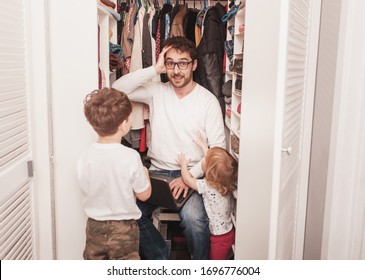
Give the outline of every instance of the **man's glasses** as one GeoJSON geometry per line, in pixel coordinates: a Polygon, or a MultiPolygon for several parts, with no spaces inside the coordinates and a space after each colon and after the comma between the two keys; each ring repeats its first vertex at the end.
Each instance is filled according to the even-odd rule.
{"type": "Polygon", "coordinates": [[[174,69],[176,65],[177,65],[180,70],[186,70],[189,64],[193,62],[194,61],[188,61],[190,62],[184,61],[176,62],[170,61],[166,61],[165,64],[166,68],[169,69],[174,69]]]}

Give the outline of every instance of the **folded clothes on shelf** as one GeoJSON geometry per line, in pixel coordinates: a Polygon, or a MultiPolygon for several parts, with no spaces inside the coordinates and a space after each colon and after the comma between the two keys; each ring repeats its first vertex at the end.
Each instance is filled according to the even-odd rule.
{"type": "Polygon", "coordinates": [[[232,80],[229,80],[225,82],[222,87],[222,91],[223,95],[227,97],[231,97],[232,91],[232,80]]]}
{"type": "Polygon", "coordinates": [[[232,62],[229,66],[229,70],[237,73],[242,74],[243,63],[243,59],[241,58],[237,59],[234,59],[233,65],[232,62]]]}
{"type": "Polygon", "coordinates": [[[232,100],[232,98],[230,97],[225,96],[224,98],[225,104],[229,104],[227,105],[231,104],[232,100]]]}
{"type": "Polygon", "coordinates": [[[227,27],[229,28],[227,28],[229,32],[232,37],[234,36],[234,32],[235,26],[233,25],[229,26],[227,27]]]}
{"type": "Polygon", "coordinates": [[[239,154],[239,138],[234,134],[232,134],[231,137],[231,149],[232,149],[234,153],[239,154]]]}
{"type": "Polygon", "coordinates": [[[228,41],[224,41],[224,48],[227,56],[230,62],[231,62],[233,57],[234,51],[234,44],[233,40],[226,40],[228,41]]]}
{"type": "Polygon", "coordinates": [[[235,89],[237,90],[241,90],[242,88],[242,79],[238,78],[237,78],[235,82],[235,89]]]}
{"type": "Polygon", "coordinates": [[[244,24],[240,24],[238,27],[238,29],[239,33],[243,33],[245,29],[245,25],[244,24]]]}

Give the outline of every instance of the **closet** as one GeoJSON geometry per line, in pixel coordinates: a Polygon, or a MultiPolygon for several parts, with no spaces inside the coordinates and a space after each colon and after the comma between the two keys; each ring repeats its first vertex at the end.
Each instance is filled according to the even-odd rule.
{"type": "MultiPolygon", "coordinates": [[[[223,114],[226,110],[226,105],[223,99],[222,88],[225,79],[234,79],[239,88],[233,93],[237,95],[241,90],[242,62],[243,44],[243,33],[242,28],[243,22],[242,5],[235,5],[233,0],[228,8],[228,1],[146,1],[127,2],[123,1],[102,1],[98,0],[99,68],[99,87],[110,86],[114,80],[120,76],[129,72],[155,64],[164,41],[168,37],[181,35],[186,37],[196,44],[198,56],[198,67],[194,74],[194,78],[197,82],[211,91],[219,100],[223,114]],[[227,22],[230,26],[229,30],[234,27],[234,21],[237,21],[236,30],[233,29],[230,41],[235,41],[234,60],[225,62],[224,43],[227,39],[227,22]],[[111,68],[111,62],[110,58],[112,45],[119,45],[122,50],[120,58],[121,62],[121,74],[111,68]],[[240,70],[237,64],[232,71],[233,63],[240,62],[240,70]],[[209,59],[205,59],[206,54],[210,54],[209,59]],[[209,70],[206,65],[209,60],[209,70]],[[237,33],[237,36],[233,35],[233,31],[237,33]],[[212,75],[211,68],[215,71],[212,75]]],[[[146,106],[142,104],[133,103],[132,124],[130,133],[123,139],[123,143],[139,151],[143,161],[148,167],[148,161],[146,157],[146,143],[148,124],[148,120],[142,116],[146,106]]],[[[169,222],[165,222],[161,213],[154,213],[154,222],[161,232],[165,239],[169,239],[166,232],[169,225],[172,229],[172,221],[177,221],[178,217],[164,211],[163,215],[169,217],[169,222]]],[[[231,136],[237,135],[239,128],[239,114],[236,109],[235,114],[236,118],[233,122],[235,129],[231,136]]],[[[237,107],[240,102],[236,97],[232,104],[237,107]]],[[[234,155],[238,161],[238,151],[234,155]]],[[[164,80],[163,74],[159,79],[164,80]]]]}
{"type": "MultiPolygon", "coordinates": [[[[237,199],[235,259],[302,258],[293,252],[297,246],[300,253],[303,230],[305,191],[299,187],[305,176],[298,176],[305,164],[300,165],[299,161],[309,161],[304,157],[310,132],[307,126],[300,125],[302,118],[297,114],[303,107],[303,92],[311,92],[310,86],[313,82],[314,69],[308,58],[317,57],[307,51],[316,49],[316,43],[311,41],[315,36],[316,17],[317,1],[304,0],[288,1],[246,1],[245,10],[244,34],[239,33],[241,10],[227,23],[227,39],[234,38],[234,59],[242,59],[242,77],[238,71],[225,71],[224,78],[232,81],[231,119],[226,118],[229,134],[239,136],[239,148],[238,153],[239,171],[237,199]],[[241,92],[234,87],[241,76],[241,92]],[[233,38],[228,28],[234,24],[233,38]],[[287,110],[284,104],[296,105],[287,110]],[[241,113],[237,112],[241,101],[241,113]]],[[[60,50],[57,46],[65,46],[59,41],[71,37],[58,31],[65,27],[56,4],[51,4],[51,17],[56,21],[62,22],[60,29],[51,24],[52,52],[70,55],[71,50],[88,51],[82,56],[72,58],[78,60],[85,59],[77,74],[83,86],[77,89],[77,94],[65,95],[69,90],[63,80],[73,73],[59,70],[64,63],[60,55],[52,61],[53,92],[58,92],[55,97],[56,122],[55,133],[63,144],[70,142],[66,147],[73,147],[73,156],[67,162],[59,161],[69,152],[60,142],[55,156],[58,169],[56,179],[57,190],[56,203],[57,244],[68,244],[70,238],[73,243],[72,249],[65,246],[58,246],[58,258],[67,258],[72,255],[80,259],[83,246],[84,218],[74,168],[69,162],[76,162],[78,155],[96,137],[82,116],[82,100],[85,94],[98,86],[97,40],[98,36],[97,22],[104,17],[98,9],[97,5],[88,0],[82,5],[90,9],[81,25],[76,25],[78,29],[71,32],[77,42],[81,33],[88,48],[80,48],[74,41],[70,41],[72,48],[60,50]],[[63,136],[75,134],[61,119],[70,117],[62,114],[64,109],[60,104],[76,106],[75,113],[69,123],[77,124],[77,136],[82,131],[83,137],[70,141],[63,136]],[[79,213],[72,227],[64,228],[70,217],[75,215],[70,213],[71,208],[73,213],[79,213]],[[62,207],[66,198],[70,206],[66,212],[62,207]],[[71,182],[65,183],[65,178],[70,178],[71,182]]],[[[113,27],[113,36],[117,34],[117,25],[113,25],[113,17],[108,14],[104,30],[100,30],[100,35],[104,34],[109,38],[108,25],[113,27]]],[[[229,70],[229,63],[226,58],[225,70],[229,70]]]]}
{"type": "MultiPolygon", "coordinates": [[[[222,91],[224,95],[225,107],[224,117],[226,128],[228,131],[227,144],[227,148],[237,161],[239,161],[239,149],[240,135],[241,113],[242,89],[244,42],[245,16],[245,1],[240,2],[236,5],[234,1],[230,1],[229,4],[227,14],[221,19],[227,23],[226,41],[224,42],[225,54],[225,81],[222,87],[222,91]]],[[[232,219],[236,228],[237,190],[233,192],[235,204],[233,207],[232,219]]],[[[235,252],[235,245],[233,245],[233,252],[235,252]]]]}
{"type": "Polygon", "coordinates": [[[308,176],[310,138],[311,134],[311,118],[313,106],[314,79],[319,20],[319,5],[309,0],[295,0],[297,1],[265,2],[265,12],[250,14],[250,10],[261,9],[264,2],[252,1],[234,3],[226,13],[227,19],[225,83],[231,82],[231,102],[225,109],[225,119],[229,133],[229,150],[239,161],[239,177],[237,186],[236,237],[235,258],[293,259],[300,258],[303,250],[307,184],[308,176]],[[233,52],[227,54],[227,49],[233,52]]]}
{"type": "MultiPolygon", "coordinates": [[[[112,82],[116,79],[116,71],[113,71],[111,59],[118,59],[111,56],[111,49],[113,44],[117,44],[117,20],[120,19],[120,15],[116,12],[115,7],[115,1],[108,1],[104,3],[111,3],[112,6],[108,6],[99,1],[98,4],[98,50],[99,74],[98,78],[99,82],[99,88],[106,87],[110,87],[112,82]]],[[[114,68],[119,66],[117,61],[114,68]]]]}
{"type": "MultiPolygon", "coordinates": [[[[363,258],[362,238],[364,205],[361,194],[363,179],[359,177],[363,166],[359,151],[363,151],[362,122],[354,123],[354,111],[363,117],[363,110],[357,107],[363,104],[363,88],[351,78],[364,74],[364,65],[355,63],[362,52],[363,40],[363,1],[324,0],[320,1],[300,0],[290,1],[246,0],[239,141],[239,177],[238,182],[235,259],[302,259],[306,195],[311,128],[311,101],[316,70],[317,49],[322,48],[322,59],[317,63],[324,74],[320,77],[322,98],[331,94],[336,101],[334,105],[319,101],[316,106],[329,106],[329,118],[335,123],[328,138],[317,140],[329,149],[325,155],[317,153],[331,165],[330,173],[323,169],[322,161],[315,165],[318,173],[333,179],[325,183],[329,189],[324,200],[313,202],[319,207],[326,207],[326,214],[322,223],[326,234],[313,234],[323,238],[321,258],[363,258]],[[346,142],[341,138],[333,142],[333,135],[340,135],[344,128],[348,129],[346,142]],[[318,46],[318,30],[322,2],[321,42],[318,46]],[[357,229],[348,224],[356,212],[357,229]],[[336,122],[338,116],[347,115],[348,123],[336,122]],[[353,251],[352,247],[361,248],[362,256],[353,251]],[[356,164],[351,173],[347,168],[350,163],[356,164]],[[337,34],[338,40],[333,40],[333,33],[337,34]],[[331,49],[321,47],[324,42],[331,49]],[[338,155],[342,156],[340,161],[336,160],[338,155]],[[332,69],[328,75],[328,66],[332,69]]],[[[3,42],[14,43],[14,36],[26,38],[26,58],[21,65],[27,69],[28,83],[22,92],[29,97],[27,119],[30,123],[28,151],[23,159],[33,160],[34,165],[29,198],[34,209],[28,221],[32,226],[28,232],[33,238],[33,259],[81,259],[85,240],[85,217],[82,207],[75,167],[79,155],[94,141],[96,136],[83,116],[82,107],[84,96],[98,87],[98,18],[100,14],[96,1],[84,0],[74,1],[16,0],[3,4],[3,21],[26,27],[27,32],[7,32],[9,39],[3,42]],[[24,11],[26,18],[19,22],[22,14],[18,11],[24,11]]],[[[10,165],[1,169],[2,195],[22,177],[8,173],[10,165]]],[[[26,168],[21,168],[25,178],[29,178],[26,168]]],[[[4,98],[1,113],[7,104],[4,98]]],[[[20,50],[9,45],[8,50],[20,50]]],[[[7,69],[4,74],[11,75],[7,69]]],[[[10,64],[3,62],[2,67],[10,64]]]]}

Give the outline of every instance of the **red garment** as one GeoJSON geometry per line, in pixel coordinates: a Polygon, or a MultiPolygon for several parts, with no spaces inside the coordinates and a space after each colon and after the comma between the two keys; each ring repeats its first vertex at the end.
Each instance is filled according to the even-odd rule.
{"type": "Polygon", "coordinates": [[[139,152],[145,152],[147,147],[146,142],[146,132],[147,120],[145,120],[144,123],[145,124],[143,128],[141,129],[140,136],[140,143],[139,152]]]}
{"type": "MultiPolygon", "coordinates": [[[[226,72],[226,62],[227,64],[226,60],[227,62],[226,57],[226,55],[224,55],[223,58],[223,66],[222,64],[223,74],[227,73],[226,72]]],[[[228,4],[224,6],[226,7],[224,7],[227,14],[229,7],[228,5],[228,4]]]]}
{"type": "Polygon", "coordinates": [[[229,117],[231,117],[231,110],[232,109],[228,108],[226,110],[226,115],[229,117]]]}
{"type": "Polygon", "coordinates": [[[100,68],[100,25],[98,25],[98,89],[101,89],[102,87],[102,72],[100,68]]]}
{"type": "Polygon", "coordinates": [[[127,57],[124,62],[123,72],[123,76],[124,75],[128,74],[130,69],[131,57],[127,57]]]}
{"type": "Polygon", "coordinates": [[[157,62],[160,52],[160,42],[161,38],[160,34],[161,22],[161,18],[158,19],[158,24],[156,38],[155,42],[156,44],[156,60],[157,62]]]}
{"type": "Polygon", "coordinates": [[[223,67],[222,65],[223,69],[222,67],[223,71],[223,74],[226,73],[226,55],[224,55],[223,58],[223,67]]]}
{"type": "Polygon", "coordinates": [[[219,235],[211,235],[210,240],[210,252],[209,259],[212,260],[226,260],[230,251],[231,250],[234,243],[235,235],[235,231],[233,227],[232,230],[225,234],[219,235]]]}
{"type": "Polygon", "coordinates": [[[240,115],[241,111],[241,103],[239,103],[237,107],[237,111],[240,115]]]}

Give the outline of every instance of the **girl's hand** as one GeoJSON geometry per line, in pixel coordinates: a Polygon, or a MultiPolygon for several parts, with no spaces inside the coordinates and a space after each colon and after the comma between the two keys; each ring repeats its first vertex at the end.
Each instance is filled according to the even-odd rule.
{"type": "Polygon", "coordinates": [[[204,154],[205,155],[208,149],[208,146],[205,140],[200,132],[198,132],[197,137],[197,138],[192,141],[199,146],[203,152],[204,154]]]}
{"type": "Polygon", "coordinates": [[[178,156],[178,159],[177,157],[176,162],[181,166],[187,166],[190,161],[191,160],[186,158],[184,153],[180,153],[178,156]]]}

